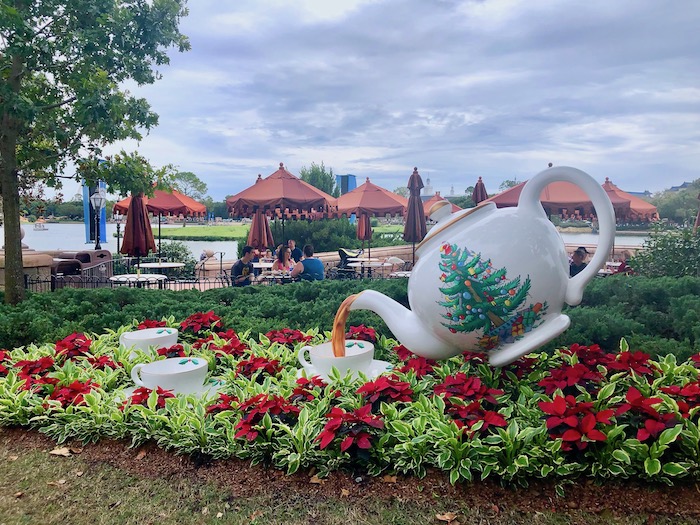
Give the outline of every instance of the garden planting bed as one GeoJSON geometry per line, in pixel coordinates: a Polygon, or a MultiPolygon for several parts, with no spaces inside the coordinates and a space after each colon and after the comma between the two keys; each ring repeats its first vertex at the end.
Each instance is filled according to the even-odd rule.
{"type": "Polygon", "coordinates": [[[154,476],[175,475],[220,482],[240,496],[257,491],[299,492],[329,496],[405,498],[459,498],[480,505],[537,510],[573,508],[697,516],[700,440],[697,415],[700,411],[699,354],[679,364],[673,355],[655,361],[621,343],[620,353],[607,353],[594,346],[573,345],[550,354],[532,354],[502,369],[491,368],[483,355],[470,353],[437,363],[420,358],[364,326],[350,327],[349,337],[375,341],[376,358],[392,362],[394,369],[375,378],[335,378],[329,386],[317,378],[301,378],[295,350],[305,343],[318,344],[329,339],[328,332],[282,330],[255,337],[226,328],[212,311],[193,315],[178,324],[173,318],[157,321],[144,320],[101,335],[76,333],[60,341],[0,351],[0,422],[6,447],[51,447],[44,438],[82,448],[82,459],[109,463],[124,469],[154,476]],[[205,358],[209,363],[210,377],[221,382],[205,395],[175,396],[168,392],[132,388],[130,368],[151,358],[143,353],[130,360],[130,350],[118,347],[119,335],[129,329],[167,325],[181,330],[180,344],[157,351],[163,356],[205,358]]]}

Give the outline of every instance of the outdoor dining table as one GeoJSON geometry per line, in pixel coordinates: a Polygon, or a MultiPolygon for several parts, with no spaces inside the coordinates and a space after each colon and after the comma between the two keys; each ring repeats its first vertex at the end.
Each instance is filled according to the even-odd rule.
{"type": "Polygon", "coordinates": [[[367,273],[367,277],[370,278],[372,277],[372,269],[375,269],[391,267],[392,265],[391,263],[374,260],[362,260],[360,261],[350,262],[347,267],[356,268],[360,268],[361,274],[367,273]]]}
{"type": "Polygon", "coordinates": [[[167,279],[166,275],[160,274],[151,274],[143,273],[141,274],[125,274],[113,276],[109,278],[112,285],[127,285],[130,287],[147,288],[155,284],[162,290],[167,279]]]}
{"type": "Polygon", "coordinates": [[[282,284],[292,282],[298,279],[293,278],[289,272],[267,272],[260,275],[260,282],[267,284],[282,284]]]}
{"type": "Polygon", "coordinates": [[[252,264],[254,269],[266,270],[270,270],[273,266],[275,262],[268,262],[260,261],[258,262],[253,262],[252,264]]]}
{"type": "Polygon", "coordinates": [[[173,270],[182,268],[186,265],[184,263],[176,262],[166,262],[163,261],[159,262],[150,262],[142,263],[135,265],[136,268],[141,269],[147,269],[156,271],[160,270],[159,273],[166,274],[168,270],[173,270]]]}

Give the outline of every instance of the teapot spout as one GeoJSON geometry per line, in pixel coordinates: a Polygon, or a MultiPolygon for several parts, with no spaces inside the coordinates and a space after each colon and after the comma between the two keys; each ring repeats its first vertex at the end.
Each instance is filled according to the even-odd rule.
{"type": "Polygon", "coordinates": [[[380,316],[400,343],[416,355],[431,359],[443,359],[454,355],[459,352],[444,341],[434,336],[432,332],[416,314],[391,298],[373,290],[365,290],[356,295],[353,301],[349,306],[349,310],[370,310],[380,316]]]}

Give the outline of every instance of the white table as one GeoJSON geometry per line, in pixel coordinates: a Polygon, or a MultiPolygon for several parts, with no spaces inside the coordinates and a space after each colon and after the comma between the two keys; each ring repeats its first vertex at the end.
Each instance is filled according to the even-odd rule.
{"type": "Polygon", "coordinates": [[[165,275],[159,274],[148,274],[145,273],[141,274],[124,274],[110,277],[111,285],[127,285],[130,287],[146,288],[156,284],[158,288],[162,289],[167,278],[165,275]]]}
{"type": "Polygon", "coordinates": [[[253,262],[253,269],[269,270],[273,267],[274,263],[275,262],[266,262],[261,261],[257,262],[253,262]]]}
{"type": "Polygon", "coordinates": [[[348,267],[355,268],[360,268],[363,274],[367,269],[367,276],[370,277],[372,276],[372,269],[385,268],[393,266],[391,263],[384,262],[376,260],[371,260],[367,261],[362,261],[352,262],[348,264],[348,267]]]}
{"type": "Polygon", "coordinates": [[[141,263],[133,266],[139,269],[160,270],[162,274],[166,274],[168,270],[172,270],[177,269],[184,268],[185,264],[178,262],[148,262],[146,263],[141,263]]]}
{"type": "Polygon", "coordinates": [[[347,261],[352,262],[362,262],[379,261],[379,259],[371,257],[349,257],[348,256],[347,261]]]}
{"type": "Polygon", "coordinates": [[[290,273],[286,272],[285,273],[279,272],[271,272],[269,273],[265,273],[260,275],[259,279],[260,279],[268,284],[276,284],[274,283],[282,284],[292,282],[297,278],[293,278],[290,273]]]}

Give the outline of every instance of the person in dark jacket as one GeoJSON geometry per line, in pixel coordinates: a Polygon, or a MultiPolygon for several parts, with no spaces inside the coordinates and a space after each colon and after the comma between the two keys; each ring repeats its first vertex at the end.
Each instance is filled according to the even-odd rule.
{"type": "Polygon", "coordinates": [[[586,259],[589,253],[585,247],[579,247],[574,251],[570,265],[570,278],[576,275],[579,273],[587,266],[586,259]]]}
{"type": "Polygon", "coordinates": [[[291,239],[288,242],[288,247],[290,248],[291,252],[291,258],[297,263],[301,260],[303,255],[301,250],[297,247],[296,248],[296,244],[295,240],[291,239]]]}

